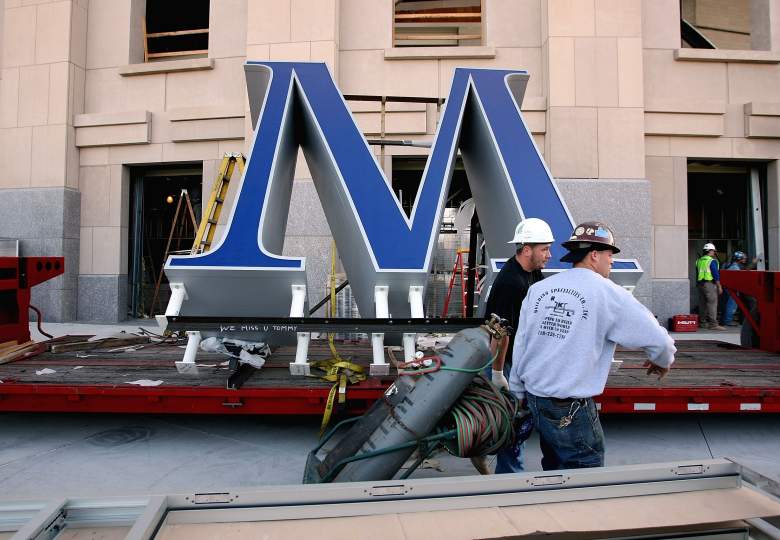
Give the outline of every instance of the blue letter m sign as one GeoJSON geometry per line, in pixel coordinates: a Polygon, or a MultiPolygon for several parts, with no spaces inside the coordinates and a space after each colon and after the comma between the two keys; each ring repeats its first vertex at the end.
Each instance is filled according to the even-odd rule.
{"type": "MultiPolygon", "coordinates": [[[[254,143],[223,239],[213,250],[200,255],[171,257],[165,269],[171,283],[184,283],[189,298],[180,311],[185,315],[240,316],[286,316],[290,310],[292,285],[306,285],[305,259],[281,256],[297,152],[302,149],[362,316],[387,316],[374,308],[379,288],[385,291],[390,314],[397,317],[410,315],[410,287],[423,291],[427,284],[433,252],[456,157],[460,150],[490,257],[506,259],[515,252],[507,243],[517,222],[526,216],[542,218],[550,224],[557,240],[567,239],[574,225],[519,111],[529,74],[515,70],[457,69],[411,215],[407,217],[353,118],[324,63],[249,62],[245,65],[253,121],[256,125],[254,143]]],[[[552,270],[566,266],[558,262],[563,250],[557,242],[553,247],[552,270]]]]}

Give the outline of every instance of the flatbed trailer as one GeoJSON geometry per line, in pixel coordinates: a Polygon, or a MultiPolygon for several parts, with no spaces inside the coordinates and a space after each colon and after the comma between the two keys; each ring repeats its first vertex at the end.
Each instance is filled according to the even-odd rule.
{"type": "MultiPolygon", "coordinates": [[[[173,363],[183,355],[183,344],[149,344],[138,350],[112,352],[84,351],[54,354],[44,351],[21,360],[0,365],[0,412],[51,412],[221,414],[322,415],[333,383],[314,377],[292,376],[288,366],[295,356],[295,347],[278,347],[260,370],[246,372],[237,387],[228,389],[228,378],[233,375],[225,355],[200,352],[197,357],[198,375],[179,373],[173,363]]],[[[619,349],[614,357],[623,364],[609,378],[606,390],[597,400],[601,413],[735,413],[748,414],[780,412],[780,355],[721,342],[703,341],[677,341],[676,364],[668,377],[660,381],[647,376],[642,365],[646,358],[643,352],[619,349]]],[[[392,377],[372,377],[347,387],[343,413],[354,414],[365,411],[393,381],[392,377]]],[[[336,342],[338,353],[344,358],[366,367],[371,360],[371,343],[364,340],[336,342]]],[[[313,340],[309,350],[310,360],[327,360],[332,354],[326,341],[313,340]]]]}

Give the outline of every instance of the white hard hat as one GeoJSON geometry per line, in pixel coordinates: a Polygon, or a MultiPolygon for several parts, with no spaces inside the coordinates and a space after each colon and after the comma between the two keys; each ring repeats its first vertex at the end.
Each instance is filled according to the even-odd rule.
{"type": "Polygon", "coordinates": [[[709,251],[711,250],[716,251],[716,248],[714,244],[712,243],[706,243],[703,247],[703,251],[709,251]]]}
{"type": "Polygon", "coordinates": [[[536,218],[528,218],[519,222],[515,230],[514,238],[507,243],[514,244],[537,243],[550,243],[554,242],[554,238],[550,226],[543,220],[536,218]]]}

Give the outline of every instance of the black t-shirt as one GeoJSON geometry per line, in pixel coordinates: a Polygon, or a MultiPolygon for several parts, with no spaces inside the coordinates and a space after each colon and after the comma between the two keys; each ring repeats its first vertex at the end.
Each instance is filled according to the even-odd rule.
{"type": "Polygon", "coordinates": [[[494,281],[486,304],[485,319],[493,313],[509,320],[513,330],[509,337],[509,344],[505,359],[505,367],[512,364],[512,352],[515,335],[518,325],[521,306],[531,285],[544,278],[540,270],[529,272],[525,271],[514,256],[508,259],[494,281]]]}

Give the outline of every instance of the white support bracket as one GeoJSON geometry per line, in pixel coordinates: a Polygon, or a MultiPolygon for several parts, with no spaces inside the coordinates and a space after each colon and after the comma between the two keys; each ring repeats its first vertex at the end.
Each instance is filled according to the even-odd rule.
{"type": "Polygon", "coordinates": [[[163,333],[167,327],[167,317],[171,316],[175,317],[179,315],[183,302],[188,299],[186,289],[183,283],[174,282],[170,283],[171,295],[164,315],[156,315],[155,317],[159,327],[163,333]]]}
{"type": "MultiPolygon", "coordinates": [[[[297,332],[297,343],[295,361],[289,364],[290,374],[297,376],[306,376],[310,375],[310,366],[308,362],[308,348],[310,340],[310,333],[306,332],[297,332]]],[[[306,285],[294,285],[291,286],[292,292],[292,298],[290,312],[290,317],[303,318],[304,314],[306,295],[306,285]]]]}
{"type": "MultiPolygon", "coordinates": [[[[424,318],[423,299],[423,286],[410,286],[408,299],[410,304],[410,312],[412,318],[424,318]]],[[[416,333],[403,333],[404,360],[407,362],[414,360],[416,352],[416,333]]]]}
{"type": "MultiPolygon", "coordinates": [[[[371,338],[373,357],[373,361],[370,365],[369,373],[373,376],[384,376],[389,375],[389,364],[386,362],[384,350],[384,333],[372,333],[371,338]]],[[[375,286],[374,290],[375,294],[375,318],[389,318],[389,306],[388,302],[389,286],[375,286]]]]}
{"type": "Polygon", "coordinates": [[[186,332],[188,339],[183,359],[182,361],[176,361],[175,364],[178,372],[182,374],[198,375],[198,370],[196,362],[196,355],[202,338],[200,331],[188,331],[186,332]]]}

